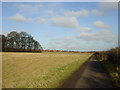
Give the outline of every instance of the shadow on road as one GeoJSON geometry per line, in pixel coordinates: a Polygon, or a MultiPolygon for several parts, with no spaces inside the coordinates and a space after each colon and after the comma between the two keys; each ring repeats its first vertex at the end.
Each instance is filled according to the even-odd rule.
{"type": "Polygon", "coordinates": [[[86,63],[85,63],[76,71],[67,79],[61,84],[60,88],[113,88],[113,84],[110,77],[108,76],[98,60],[95,59],[97,58],[93,55],[91,58],[90,57],[86,63]]]}

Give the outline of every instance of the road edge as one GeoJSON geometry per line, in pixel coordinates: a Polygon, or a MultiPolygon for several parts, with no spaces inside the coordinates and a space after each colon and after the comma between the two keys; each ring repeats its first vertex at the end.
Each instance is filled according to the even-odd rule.
{"type": "Polygon", "coordinates": [[[68,78],[62,81],[62,83],[58,86],[58,88],[71,88],[75,86],[78,80],[78,76],[79,76],[79,79],[82,75],[90,59],[93,58],[94,54],[89,57],[77,70],[74,71],[73,74],[71,74],[68,78]],[[72,81],[70,82],[70,81],[72,81]],[[76,77],[77,76],[77,77],[76,77]],[[72,82],[72,83],[71,83],[72,82]]]}

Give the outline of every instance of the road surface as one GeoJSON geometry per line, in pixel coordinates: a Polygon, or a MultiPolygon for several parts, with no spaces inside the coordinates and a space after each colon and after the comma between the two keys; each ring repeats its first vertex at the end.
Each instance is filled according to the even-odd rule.
{"type": "Polygon", "coordinates": [[[73,75],[66,80],[64,82],[60,87],[63,88],[113,88],[114,86],[113,87],[113,82],[112,82],[110,77],[108,76],[98,60],[96,60],[95,56],[91,56],[93,57],[88,61],[81,67],[80,68],[80,69],[76,71],[73,75]]]}

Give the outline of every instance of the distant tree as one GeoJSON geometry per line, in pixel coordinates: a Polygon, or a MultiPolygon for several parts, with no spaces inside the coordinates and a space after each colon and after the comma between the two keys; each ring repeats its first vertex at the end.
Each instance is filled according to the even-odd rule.
{"type": "Polygon", "coordinates": [[[4,51],[5,47],[6,38],[5,35],[0,35],[0,51],[4,51]]]}
{"type": "Polygon", "coordinates": [[[37,50],[41,51],[43,49],[39,43],[38,41],[34,40],[34,38],[26,32],[21,32],[19,33],[15,31],[13,31],[9,33],[8,32],[7,36],[3,35],[0,35],[1,43],[2,41],[1,47],[2,45],[2,51],[33,51],[37,50]]]}

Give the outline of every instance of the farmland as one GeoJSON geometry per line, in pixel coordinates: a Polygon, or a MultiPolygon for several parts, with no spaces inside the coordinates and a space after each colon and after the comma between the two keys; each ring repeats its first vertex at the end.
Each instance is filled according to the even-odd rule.
{"type": "Polygon", "coordinates": [[[52,52],[34,53],[27,53],[7,52],[3,52],[2,55],[3,59],[2,64],[2,71],[3,69],[2,77],[2,87],[5,88],[55,88],[59,86],[62,82],[63,80],[67,78],[77,69],[93,54],[91,53],[82,53],[64,52],[52,52]]]}

